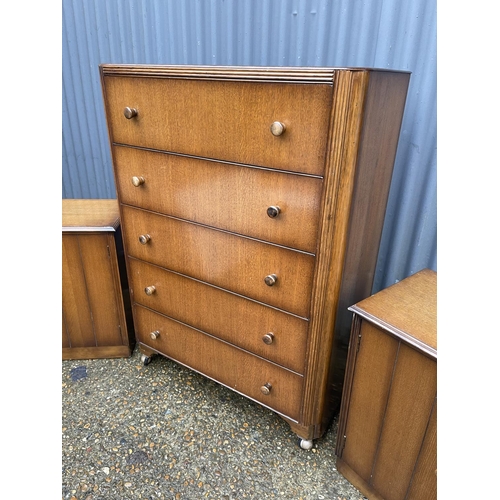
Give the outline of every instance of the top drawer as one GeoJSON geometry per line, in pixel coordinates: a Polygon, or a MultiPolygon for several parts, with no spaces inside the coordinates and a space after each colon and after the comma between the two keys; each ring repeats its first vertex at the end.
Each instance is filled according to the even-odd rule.
{"type": "Polygon", "coordinates": [[[254,82],[190,80],[184,79],[104,76],[104,88],[108,122],[113,143],[131,145],[235,162],[319,175],[323,175],[333,86],[326,84],[268,83],[254,82]],[[283,134],[276,136],[271,131],[271,124],[278,121],[285,126],[283,134]],[[127,107],[136,110],[137,114],[128,120],[123,111],[127,107]]]}
{"type": "Polygon", "coordinates": [[[323,180],[318,178],[258,168],[243,167],[237,165],[127,147],[114,147],[113,152],[117,190],[122,203],[188,220],[309,252],[315,253],[323,180]],[[268,216],[268,208],[273,214],[272,207],[280,208],[277,216],[268,216]]]}

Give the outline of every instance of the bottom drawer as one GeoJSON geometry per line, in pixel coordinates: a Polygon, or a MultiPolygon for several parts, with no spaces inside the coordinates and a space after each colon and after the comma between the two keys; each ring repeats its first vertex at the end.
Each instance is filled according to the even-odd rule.
{"type": "Polygon", "coordinates": [[[293,420],[298,421],[303,381],[302,377],[224,342],[148,309],[135,305],[134,310],[136,337],[142,343],[164,355],[232,389],[293,420]],[[260,389],[268,384],[269,394],[264,394],[260,389]],[[151,339],[151,332],[157,332],[157,339],[151,339]]]}

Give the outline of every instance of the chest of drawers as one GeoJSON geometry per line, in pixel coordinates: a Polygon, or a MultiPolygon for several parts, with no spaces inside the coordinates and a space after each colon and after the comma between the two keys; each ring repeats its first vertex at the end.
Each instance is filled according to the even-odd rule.
{"type": "Polygon", "coordinates": [[[283,416],[306,448],[323,433],[340,403],[350,324],[347,306],[370,294],[409,78],[409,73],[356,69],[111,65],[100,66],[102,87],[123,232],[136,336],[145,362],[158,352],[236,391],[283,416]]]}
{"type": "Polygon", "coordinates": [[[129,357],[135,344],[130,314],[129,293],[127,287],[127,276],[125,272],[118,202],[114,199],[62,199],[62,359],[81,359],[129,357]]]}
{"type": "Polygon", "coordinates": [[[383,500],[429,500],[437,498],[437,272],[425,269],[352,306],[354,315],[336,445],[337,469],[365,495],[370,499],[383,500]]]}

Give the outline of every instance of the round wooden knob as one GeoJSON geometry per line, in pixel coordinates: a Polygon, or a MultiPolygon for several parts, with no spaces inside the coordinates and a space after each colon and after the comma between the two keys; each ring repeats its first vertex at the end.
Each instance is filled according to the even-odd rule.
{"type": "Polygon", "coordinates": [[[138,113],[136,108],[125,107],[124,110],[124,114],[125,118],[130,119],[131,119],[136,116],[137,116],[138,113]]]}
{"type": "Polygon", "coordinates": [[[280,209],[278,206],[269,206],[267,209],[267,215],[271,218],[275,218],[279,215],[281,210],[280,209]]]}
{"type": "Polygon", "coordinates": [[[152,340],[156,340],[160,335],[160,333],[157,329],[157,331],[153,331],[150,333],[150,337],[152,340]]]}
{"type": "Polygon", "coordinates": [[[138,187],[145,183],[145,178],[141,176],[133,176],[132,179],[132,184],[136,187],[138,187]]]}
{"type": "Polygon", "coordinates": [[[144,292],[145,290],[146,295],[150,296],[154,294],[156,290],[155,286],[153,285],[145,287],[144,292]]]}
{"type": "Polygon", "coordinates": [[[151,239],[151,238],[149,234],[139,235],[139,242],[144,245],[146,245],[151,239]]]}
{"type": "Polygon", "coordinates": [[[273,386],[269,383],[267,383],[262,386],[261,385],[260,391],[265,395],[269,395],[271,391],[272,387],[273,386]]]}
{"type": "Polygon", "coordinates": [[[274,339],[274,334],[271,332],[269,332],[262,337],[263,342],[268,345],[270,345],[273,343],[274,339]]]}
{"type": "Polygon", "coordinates": [[[284,124],[278,121],[272,123],[270,128],[271,132],[274,136],[278,136],[282,135],[285,131],[286,128],[284,124]]]}
{"type": "Polygon", "coordinates": [[[278,278],[277,277],[275,274],[270,274],[264,278],[264,280],[267,286],[272,286],[276,283],[278,278]]]}

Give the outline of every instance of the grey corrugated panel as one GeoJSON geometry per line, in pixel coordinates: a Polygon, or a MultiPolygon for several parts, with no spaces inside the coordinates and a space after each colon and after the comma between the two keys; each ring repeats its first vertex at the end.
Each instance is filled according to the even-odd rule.
{"type": "Polygon", "coordinates": [[[356,1],[348,0],[171,0],[63,0],[63,198],[112,198],[116,196],[103,109],[98,69],[100,63],[245,65],[280,66],[366,66],[410,70],[412,74],[375,279],[374,292],[426,267],[436,268],[436,0],[417,0],[410,2],[395,0],[356,1]]]}

